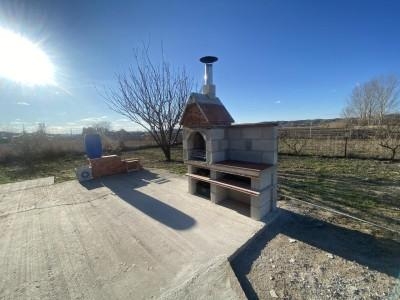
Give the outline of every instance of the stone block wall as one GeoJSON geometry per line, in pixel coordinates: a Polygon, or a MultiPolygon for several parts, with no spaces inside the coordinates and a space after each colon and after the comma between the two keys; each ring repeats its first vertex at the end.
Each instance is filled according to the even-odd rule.
{"type": "MultiPolygon", "coordinates": [[[[213,164],[225,160],[233,160],[247,162],[268,164],[271,165],[261,172],[260,176],[256,178],[251,178],[251,189],[260,193],[258,196],[251,196],[248,194],[213,184],[210,185],[210,200],[216,204],[225,199],[229,199],[245,203],[250,206],[250,215],[252,219],[260,220],[270,212],[276,208],[277,194],[277,173],[278,152],[277,129],[276,124],[264,124],[242,124],[224,127],[204,128],[184,128],[183,133],[183,142],[184,160],[190,160],[190,152],[193,148],[193,142],[191,139],[198,131],[204,139],[205,143],[206,159],[204,168],[207,168],[207,164],[213,164]]],[[[189,192],[193,194],[196,193],[196,185],[199,180],[188,177],[189,192]]],[[[210,170],[210,179],[214,180],[218,180],[223,173],[210,170]]],[[[196,169],[188,164],[188,173],[192,175],[196,169]]]]}
{"type": "Polygon", "coordinates": [[[225,127],[220,128],[183,128],[183,155],[184,160],[189,160],[190,152],[193,148],[192,136],[197,132],[200,133],[205,141],[206,149],[206,162],[210,164],[227,159],[226,155],[229,144],[225,134],[225,127]]]}
{"type": "Polygon", "coordinates": [[[246,126],[234,125],[234,126],[218,128],[184,128],[183,133],[183,138],[184,160],[188,160],[190,151],[194,148],[191,142],[191,137],[194,133],[199,132],[205,140],[206,146],[206,161],[210,164],[227,159],[232,160],[244,161],[256,163],[263,163],[275,165],[278,159],[277,127],[273,126],[246,126]]]}
{"type": "Polygon", "coordinates": [[[269,127],[265,126],[246,126],[234,125],[226,129],[229,140],[229,144],[227,154],[228,159],[233,160],[246,161],[256,163],[263,163],[275,165],[278,159],[277,154],[278,145],[277,142],[277,128],[274,126],[269,127]]]}

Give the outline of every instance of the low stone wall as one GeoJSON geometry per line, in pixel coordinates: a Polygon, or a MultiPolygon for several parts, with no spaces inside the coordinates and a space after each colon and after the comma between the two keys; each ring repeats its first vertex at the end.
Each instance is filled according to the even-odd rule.
{"type": "Polygon", "coordinates": [[[227,128],[227,132],[229,143],[227,157],[232,160],[247,161],[257,163],[263,163],[275,165],[277,163],[278,157],[277,128],[273,126],[247,126],[235,125],[227,128]]]}

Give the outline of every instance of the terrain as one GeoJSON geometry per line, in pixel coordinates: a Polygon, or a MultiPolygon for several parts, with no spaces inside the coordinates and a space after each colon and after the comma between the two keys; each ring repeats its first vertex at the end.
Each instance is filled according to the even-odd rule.
{"type": "MultiPolygon", "coordinates": [[[[400,163],[379,160],[280,155],[278,171],[279,178],[280,212],[279,218],[244,249],[231,263],[248,299],[270,299],[276,297],[283,299],[397,299],[399,294],[400,240],[400,163]],[[359,219],[350,218],[342,214],[347,214],[359,219]]],[[[29,166],[19,163],[0,164],[0,182],[5,183],[38,177],[53,176],[58,184],[75,178],[73,168],[86,162],[82,155],[73,155],[49,160],[40,160],[29,166]]],[[[186,172],[186,168],[182,161],[182,149],[178,147],[173,150],[172,162],[165,162],[160,150],[156,148],[142,149],[123,153],[123,157],[138,157],[145,167],[160,168],[175,173],[178,177],[186,172]]],[[[169,299],[182,294],[191,285],[185,286],[169,294],[169,299]]]]}
{"type": "Polygon", "coordinates": [[[294,201],[279,201],[281,213],[278,219],[264,232],[251,242],[243,252],[233,260],[232,265],[237,276],[246,294],[249,299],[321,299],[398,299],[400,292],[399,270],[400,266],[400,235],[396,236],[397,240],[376,237],[371,234],[372,226],[294,201]]]}

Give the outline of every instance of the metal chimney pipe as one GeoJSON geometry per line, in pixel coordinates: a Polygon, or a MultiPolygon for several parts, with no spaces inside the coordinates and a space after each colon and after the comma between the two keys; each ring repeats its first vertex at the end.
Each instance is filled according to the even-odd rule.
{"type": "Polygon", "coordinates": [[[214,98],[215,96],[215,91],[216,89],[214,84],[213,83],[213,68],[212,64],[218,60],[218,58],[213,56],[207,56],[200,58],[200,62],[204,63],[205,65],[204,83],[203,88],[203,94],[207,94],[210,98],[214,98]]]}
{"type": "Polygon", "coordinates": [[[213,75],[212,66],[214,66],[210,63],[206,63],[205,66],[204,84],[206,85],[210,85],[213,84],[213,75]]]}

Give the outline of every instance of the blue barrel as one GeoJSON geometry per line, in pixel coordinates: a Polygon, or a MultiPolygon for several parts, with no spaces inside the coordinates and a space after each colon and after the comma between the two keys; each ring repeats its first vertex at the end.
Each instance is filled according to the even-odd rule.
{"type": "Polygon", "coordinates": [[[85,148],[87,156],[91,159],[100,158],[102,155],[102,149],[101,138],[99,134],[86,134],[84,138],[85,148]]]}

